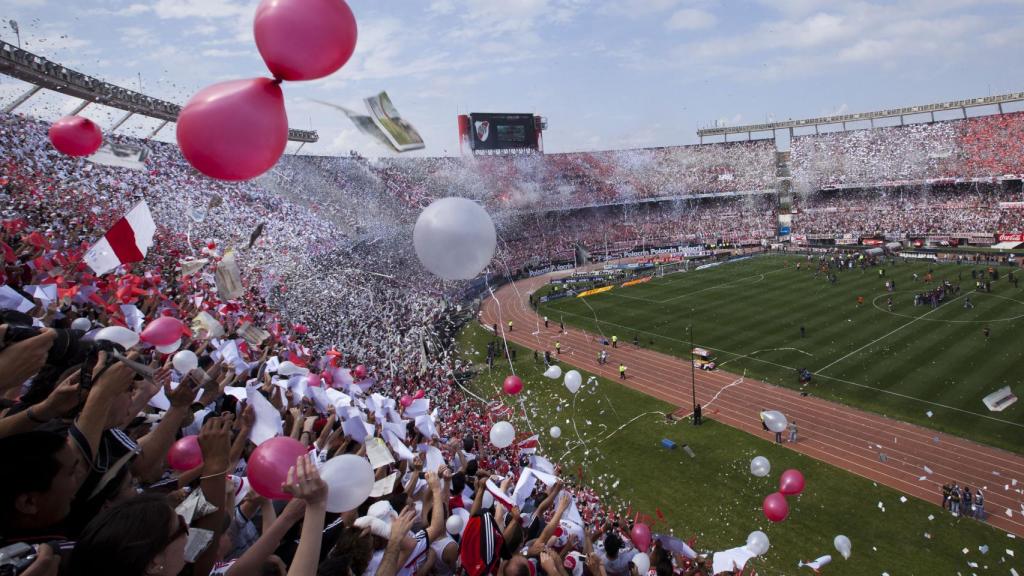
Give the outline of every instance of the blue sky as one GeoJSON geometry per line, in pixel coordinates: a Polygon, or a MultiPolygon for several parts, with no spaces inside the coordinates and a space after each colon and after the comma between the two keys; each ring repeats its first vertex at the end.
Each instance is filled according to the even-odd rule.
{"type": "MultiPolygon", "coordinates": [[[[389,153],[357,131],[336,112],[311,102],[318,98],[362,110],[361,97],[386,89],[404,115],[421,130],[431,156],[457,152],[456,116],[460,111],[533,112],[548,117],[545,145],[548,152],[671,145],[697,142],[696,128],[722,122],[731,125],[916,104],[1024,90],[1024,0],[876,0],[870,1],[800,0],[350,0],[361,30],[355,56],[346,67],[328,79],[284,85],[291,126],[318,130],[322,140],[301,153],[338,154],[354,149],[370,157],[389,153]]],[[[181,103],[202,86],[222,80],[267,75],[252,40],[251,23],[257,0],[0,0],[0,19],[19,21],[24,47],[79,70],[134,89],[140,80],[145,93],[181,103]]],[[[73,108],[77,102],[53,95],[35,98],[27,111],[49,120],[73,108]]],[[[85,113],[108,127],[120,114],[92,105],[85,113]]],[[[6,103],[25,86],[2,76],[0,96],[6,103]]],[[[126,131],[145,135],[157,122],[135,118],[124,126],[126,131]]],[[[14,43],[14,33],[4,25],[0,37],[14,43]]],[[[173,138],[173,130],[165,129],[160,139],[173,138]]]]}

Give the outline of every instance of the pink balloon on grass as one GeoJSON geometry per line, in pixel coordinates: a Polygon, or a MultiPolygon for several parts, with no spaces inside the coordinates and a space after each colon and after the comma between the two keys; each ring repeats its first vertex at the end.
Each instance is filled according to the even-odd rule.
{"type": "Polygon", "coordinates": [[[523,381],[517,376],[511,375],[506,377],[503,383],[503,389],[506,394],[513,395],[519,394],[523,388],[523,381]]]}
{"type": "Polygon", "coordinates": [[[789,512],[788,503],[785,496],[778,491],[767,496],[763,502],[763,512],[766,518],[773,522],[781,522],[788,516],[789,512]]]}
{"type": "Polygon", "coordinates": [[[805,484],[805,479],[801,472],[795,469],[789,469],[784,471],[780,477],[779,491],[785,495],[794,495],[799,494],[804,490],[805,484]]]}

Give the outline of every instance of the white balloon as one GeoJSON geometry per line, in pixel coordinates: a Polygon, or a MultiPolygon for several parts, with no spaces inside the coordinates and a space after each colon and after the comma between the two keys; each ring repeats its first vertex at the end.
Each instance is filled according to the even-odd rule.
{"type": "Polygon", "coordinates": [[[641,552],[633,556],[630,562],[636,566],[638,574],[641,576],[646,576],[650,568],[650,558],[648,554],[641,552]]]}
{"type": "Polygon", "coordinates": [[[852,549],[852,544],[849,538],[844,535],[837,535],[834,539],[834,545],[836,549],[842,555],[844,559],[849,559],[852,549]]]}
{"type": "Polygon", "coordinates": [[[421,212],[416,222],[413,234],[414,249],[420,262],[433,274],[447,280],[468,280],[477,276],[491,261],[496,247],[496,234],[493,222],[484,208],[472,200],[456,197],[437,199],[421,212]]]}
{"type": "Polygon", "coordinates": [[[195,353],[190,350],[183,350],[176,353],[172,360],[173,367],[180,375],[186,375],[198,366],[198,359],[195,353]]]}
{"type": "Polygon", "coordinates": [[[769,550],[770,544],[768,537],[763,531],[754,531],[749,534],[746,543],[746,549],[757,556],[760,556],[764,554],[769,550]]]}
{"type": "Polygon", "coordinates": [[[549,432],[551,437],[556,439],[560,437],[561,435],[561,431],[559,427],[558,426],[555,426],[551,427],[549,432]]]}
{"type": "Polygon", "coordinates": [[[461,535],[464,525],[462,518],[456,515],[451,515],[446,522],[446,530],[450,536],[455,536],[461,535]]]}
{"type": "Polygon", "coordinates": [[[763,420],[768,429],[773,432],[784,432],[788,425],[788,421],[782,413],[778,411],[770,410],[761,413],[763,420]]]}
{"type": "Polygon", "coordinates": [[[496,423],[491,427],[489,435],[491,443],[496,447],[500,449],[505,448],[512,444],[514,440],[515,434],[513,426],[508,421],[501,421],[496,423]]]}
{"type": "Polygon", "coordinates": [[[487,510],[491,508],[494,504],[494,497],[490,492],[486,491],[483,493],[482,504],[483,509],[487,510]]]}
{"type": "Polygon", "coordinates": [[[751,474],[757,477],[766,477],[770,472],[771,468],[770,461],[766,458],[762,456],[757,456],[750,462],[750,468],[751,474]]]}
{"type": "Polygon", "coordinates": [[[126,328],[118,326],[110,326],[100,330],[95,336],[93,340],[107,340],[118,344],[127,349],[131,348],[139,342],[140,338],[138,334],[126,328]]]}
{"type": "Polygon", "coordinates": [[[375,479],[372,467],[367,459],[351,454],[345,454],[328,460],[320,469],[320,476],[328,486],[326,506],[327,511],[333,513],[347,512],[360,506],[369,496],[372,490],[375,479]]]}
{"type": "Polygon", "coordinates": [[[180,346],[183,340],[179,338],[179,339],[172,343],[164,346],[156,346],[155,349],[159,352],[165,354],[169,354],[175,352],[180,346]]]}
{"type": "Polygon", "coordinates": [[[88,331],[91,329],[92,325],[91,321],[87,318],[76,318],[71,325],[71,329],[84,331],[88,331]]]}
{"type": "Polygon", "coordinates": [[[558,379],[562,374],[561,368],[557,365],[552,365],[547,368],[547,370],[542,374],[546,377],[550,379],[558,379]]]}
{"type": "Polygon", "coordinates": [[[577,370],[571,370],[566,372],[564,381],[565,385],[570,392],[574,394],[579,390],[582,384],[582,376],[577,370]]]}

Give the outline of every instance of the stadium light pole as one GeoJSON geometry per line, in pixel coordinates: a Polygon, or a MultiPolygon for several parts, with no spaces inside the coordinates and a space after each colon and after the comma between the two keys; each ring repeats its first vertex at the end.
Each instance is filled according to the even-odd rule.
{"type": "Polygon", "coordinates": [[[695,371],[693,355],[693,347],[692,324],[687,326],[687,328],[691,360],[691,376],[692,398],[692,407],[695,415],[696,409],[695,379],[695,371]]]}

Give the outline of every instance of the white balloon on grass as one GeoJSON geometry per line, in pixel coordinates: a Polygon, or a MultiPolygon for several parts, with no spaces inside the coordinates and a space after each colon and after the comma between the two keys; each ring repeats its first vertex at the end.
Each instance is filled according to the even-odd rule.
{"type": "Polygon", "coordinates": [[[579,390],[582,384],[582,376],[577,370],[571,370],[565,373],[565,377],[564,384],[569,391],[574,394],[579,390]]]}
{"type": "Polygon", "coordinates": [[[788,420],[781,412],[773,410],[761,412],[761,415],[764,422],[770,431],[778,433],[785,431],[788,425],[788,420]]]}
{"type": "Polygon", "coordinates": [[[645,576],[650,569],[650,558],[648,554],[641,552],[634,555],[630,562],[637,567],[637,573],[641,576],[645,576]]]}
{"type": "Polygon", "coordinates": [[[110,341],[120,345],[126,349],[131,348],[139,343],[140,338],[138,334],[126,328],[118,326],[109,326],[102,329],[95,335],[94,340],[98,341],[103,340],[110,341]]]}
{"type": "Polygon", "coordinates": [[[449,197],[434,201],[421,212],[414,227],[413,242],[418,259],[433,274],[447,280],[468,280],[477,276],[491,261],[496,247],[496,234],[494,224],[485,209],[477,203],[465,198],[449,197]]]}
{"type": "Polygon", "coordinates": [[[759,557],[764,554],[769,550],[770,544],[768,537],[763,531],[754,531],[749,534],[747,538],[746,545],[747,550],[759,557]]]}
{"type": "Polygon", "coordinates": [[[757,456],[750,462],[750,468],[751,474],[757,477],[766,477],[770,472],[771,468],[770,461],[766,458],[762,456],[757,456]]]}
{"type": "Polygon", "coordinates": [[[561,431],[559,427],[558,426],[555,426],[551,427],[549,432],[551,437],[556,439],[560,437],[561,435],[561,431]]]}
{"type": "Polygon", "coordinates": [[[195,353],[190,350],[183,350],[176,353],[173,358],[172,363],[174,368],[179,374],[184,375],[190,372],[198,366],[198,359],[195,353]]]}
{"type": "Polygon", "coordinates": [[[837,551],[842,555],[844,559],[849,559],[852,549],[852,544],[849,538],[844,535],[837,535],[834,539],[834,545],[837,551]]]}
{"type": "Polygon", "coordinates": [[[155,349],[159,352],[163,354],[169,354],[173,353],[178,350],[182,342],[180,338],[173,343],[163,346],[156,346],[155,349]]]}
{"type": "Polygon", "coordinates": [[[543,374],[546,377],[550,379],[558,379],[562,374],[561,368],[557,365],[550,365],[543,374]]]}
{"type": "Polygon", "coordinates": [[[346,454],[328,460],[320,469],[320,475],[328,487],[326,510],[332,513],[341,513],[353,510],[362,504],[369,496],[372,490],[375,479],[372,467],[368,459],[350,454],[346,454]]]}
{"type": "Polygon", "coordinates": [[[494,424],[490,430],[489,437],[492,445],[500,449],[508,447],[513,443],[515,436],[515,432],[513,427],[508,421],[501,421],[494,424]]]}
{"type": "Polygon", "coordinates": [[[75,330],[88,331],[91,329],[92,325],[91,321],[87,318],[77,318],[71,323],[71,328],[75,330]]]}

